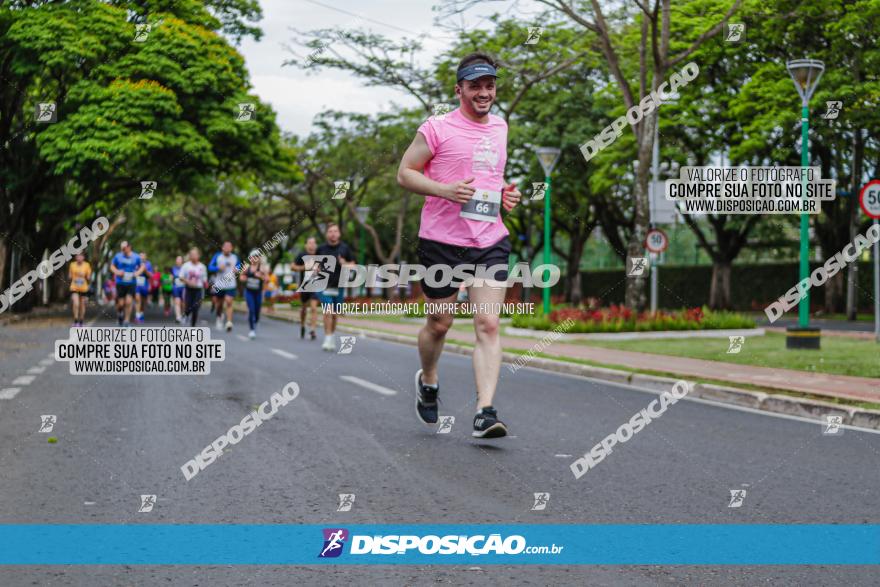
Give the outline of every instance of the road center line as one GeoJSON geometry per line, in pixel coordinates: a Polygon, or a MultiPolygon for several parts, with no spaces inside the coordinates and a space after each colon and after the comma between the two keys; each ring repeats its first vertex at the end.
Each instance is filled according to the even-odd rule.
{"type": "Polygon", "coordinates": [[[278,349],[272,348],[271,351],[276,354],[283,357],[293,360],[293,359],[297,359],[297,355],[278,349]]]}
{"type": "Polygon", "coordinates": [[[14,385],[28,385],[35,379],[36,375],[23,375],[15,379],[12,383],[14,385]]]}
{"type": "Polygon", "coordinates": [[[239,335],[236,335],[237,338],[242,341],[248,341],[249,339],[243,335],[237,334],[239,335]]]}
{"type": "Polygon", "coordinates": [[[5,388],[0,391],[0,399],[4,399],[9,400],[13,399],[20,391],[20,388],[14,387],[12,388],[5,388]]]}
{"type": "Polygon", "coordinates": [[[390,389],[357,377],[346,375],[339,375],[340,379],[376,392],[382,395],[389,396],[396,395],[397,391],[393,389],[390,389]]]}
{"type": "Polygon", "coordinates": [[[27,373],[32,374],[40,374],[44,372],[46,367],[44,366],[35,366],[29,369],[28,369],[27,373]]]}

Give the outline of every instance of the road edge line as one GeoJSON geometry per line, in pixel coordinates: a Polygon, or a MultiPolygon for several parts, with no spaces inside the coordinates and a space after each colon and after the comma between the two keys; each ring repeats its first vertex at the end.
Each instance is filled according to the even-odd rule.
{"type": "MultiPolygon", "coordinates": [[[[727,404],[770,412],[800,417],[824,423],[826,416],[841,416],[843,425],[858,429],[880,430],[880,411],[791,396],[752,391],[733,387],[704,383],[696,383],[689,395],[712,403],[727,404]]],[[[660,391],[667,391],[678,379],[649,375],[634,372],[532,356],[528,366],[547,371],[592,378],[617,383],[633,385],[660,391]]],[[[336,329],[360,336],[416,346],[417,337],[380,331],[341,324],[336,329]]],[[[472,347],[446,341],[443,349],[458,354],[470,356],[473,351],[472,347]]],[[[502,351],[502,362],[514,363],[523,355],[502,351]]],[[[269,317],[290,322],[297,322],[291,317],[277,315],[269,317]]]]}

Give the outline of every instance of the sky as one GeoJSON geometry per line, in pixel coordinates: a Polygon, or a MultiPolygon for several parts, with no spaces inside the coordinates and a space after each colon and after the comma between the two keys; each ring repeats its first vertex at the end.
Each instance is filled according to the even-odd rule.
{"type": "MultiPolygon", "coordinates": [[[[282,130],[304,136],[311,130],[314,117],[320,112],[333,109],[366,113],[375,113],[388,110],[392,102],[407,107],[417,106],[414,99],[395,89],[365,86],[362,80],[346,72],[324,69],[317,73],[308,73],[294,66],[282,66],[283,61],[296,58],[285,46],[292,48],[304,59],[310,51],[296,44],[296,40],[302,38],[294,29],[302,31],[335,26],[365,30],[396,39],[417,37],[421,32],[431,35],[423,39],[424,50],[419,60],[421,64],[429,65],[449,41],[449,32],[434,25],[432,6],[440,0],[260,0],[264,18],[258,23],[264,34],[260,42],[245,39],[239,48],[246,60],[254,92],[265,102],[270,103],[278,115],[278,123],[282,130]]],[[[468,11],[463,18],[465,27],[476,27],[485,22],[482,17],[505,7],[506,2],[498,2],[488,6],[468,11]]]]}

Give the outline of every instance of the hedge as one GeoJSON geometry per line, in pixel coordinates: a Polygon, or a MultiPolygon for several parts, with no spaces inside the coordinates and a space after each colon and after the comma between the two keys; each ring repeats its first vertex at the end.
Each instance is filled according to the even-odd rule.
{"type": "MultiPolygon", "coordinates": [[[[785,263],[732,265],[730,278],[732,309],[741,311],[759,309],[781,296],[799,281],[798,263],[785,263]]],[[[700,307],[708,304],[712,272],[712,265],[682,266],[662,265],[659,272],[658,293],[658,306],[667,308],[700,307]]],[[[594,270],[581,272],[582,297],[598,297],[604,306],[624,303],[626,280],[624,268],[613,270],[594,270]]],[[[859,262],[857,295],[859,310],[871,311],[873,307],[873,267],[871,262],[859,262]]],[[[820,309],[825,303],[825,286],[810,289],[811,307],[820,309]]],[[[821,264],[810,263],[810,272],[821,264]]]]}

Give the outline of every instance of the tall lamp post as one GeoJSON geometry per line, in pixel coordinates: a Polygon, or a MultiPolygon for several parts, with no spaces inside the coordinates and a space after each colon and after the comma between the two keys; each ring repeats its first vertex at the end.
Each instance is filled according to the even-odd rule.
{"type": "MultiPolygon", "coordinates": [[[[802,184],[802,196],[806,200],[806,169],[809,165],[808,135],[809,125],[809,102],[817,87],[824,70],[824,63],[818,60],[808,59],[798,59],[787,62],[787,69],[802,100],[801,132],[801,162],[804,176],[802,184]]],[[[787,348],[819,348],[819,329],[809,329],[809,289],[800,299],[798,329],[789,329],[787,339],[787,348]]],[[[809,278],[809,215],[802,212],[800,226],[800,260],[799,281],[809,278]]]]}
{"type": "MultiPolygon", "coordinates": [[[[543,264],[548,265],[551,263],[551,237],[550,233],[551,227],[551,174],[558,161],[561,151],[561,149],[553,147],[537,147],[535,152],[545,173],[544,212],[544,235],[543,264]]],[[[551,310],[550,297],[550,287],[545,287],[542,292],[543,304],[543,312],[545,316],[549,314],[551,310]]],[[[544,281],[549,281],[549,270],[544,272],[544,281]]]]}
{"type": "MultiPolygon", "coordinates": [[[[356,215],[359,221],[358,228],[359,245],[358,246],[358,265],[365,266],[365,232],[363,226],[367,219],[370,211],[370,207],[356,207],[355,210],[356,215]]],[[[366,290],[366,284],[362,286],[362,296],[366,290]]]]}

